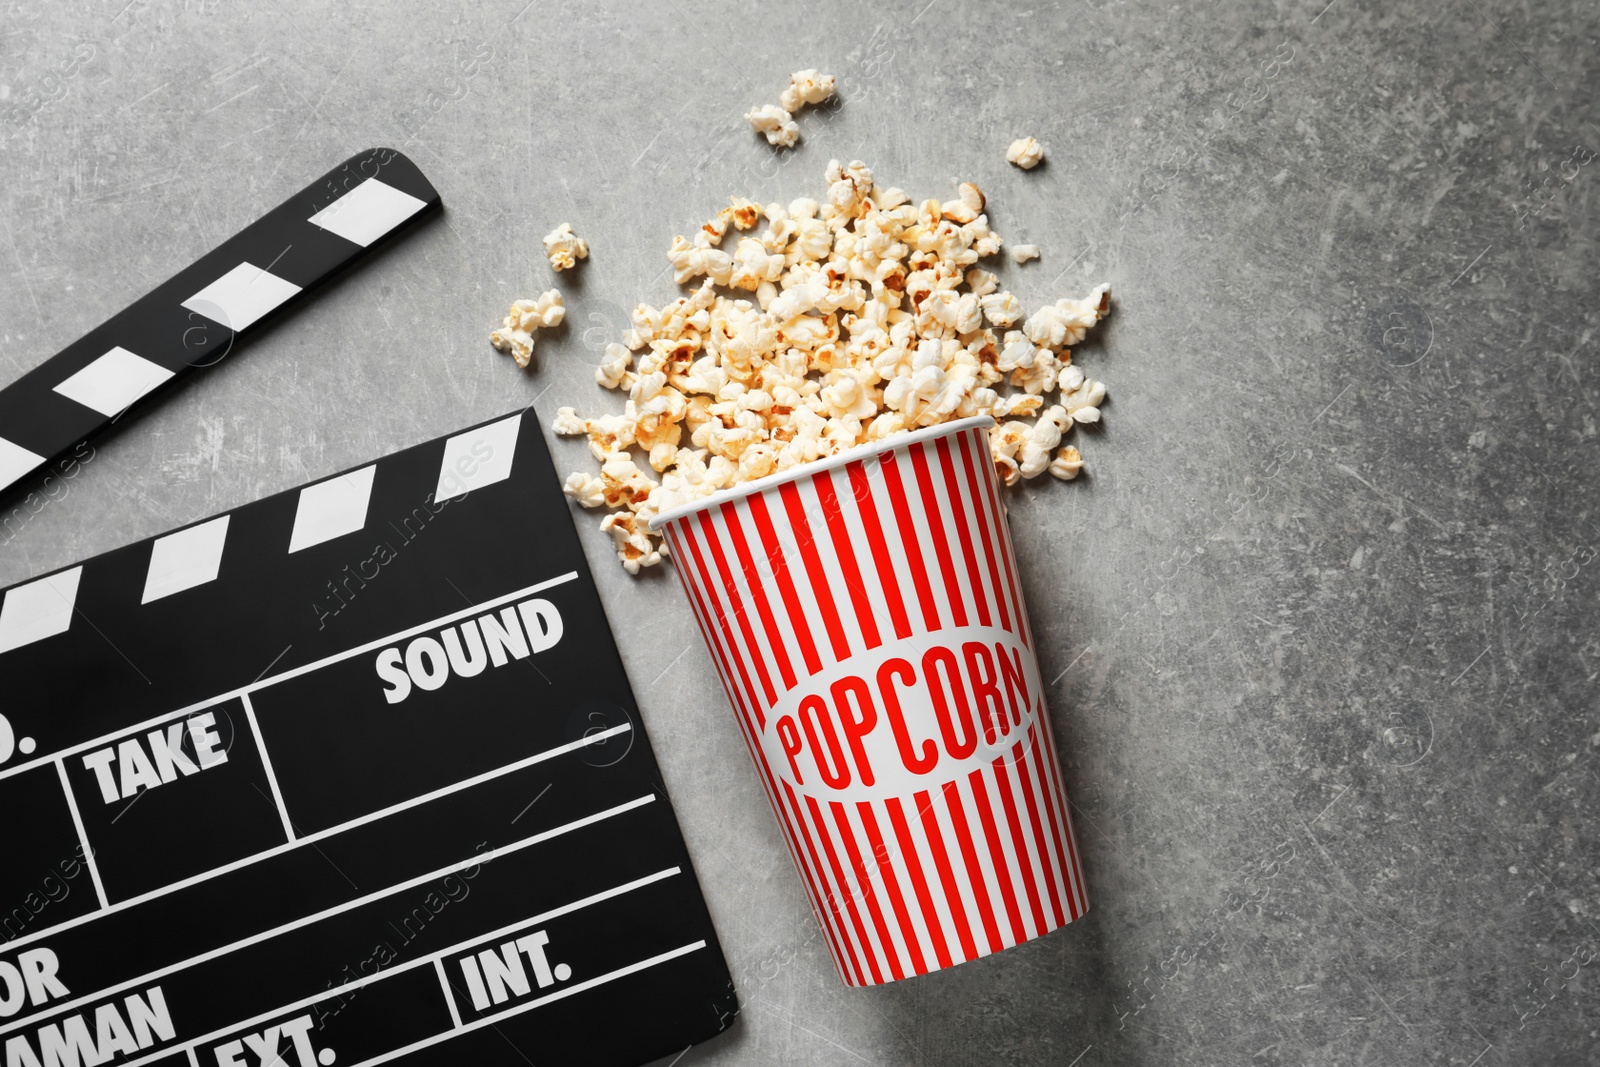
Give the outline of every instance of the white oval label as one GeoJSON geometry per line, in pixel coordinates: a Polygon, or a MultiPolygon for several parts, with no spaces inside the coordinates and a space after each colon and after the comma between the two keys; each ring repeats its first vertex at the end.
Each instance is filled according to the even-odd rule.
{"type": "Polygon", "coordinates": [[[1041,705],[1041,686],[1035,657],[1011,632],[991,627],[963,627],[893,642],[817,673],[780,697],[767,714],[760,741],[772,774],[818,799],[857,801],[908,796],[1008,756],[1016,744],[1026,738],[1041,705]]]}

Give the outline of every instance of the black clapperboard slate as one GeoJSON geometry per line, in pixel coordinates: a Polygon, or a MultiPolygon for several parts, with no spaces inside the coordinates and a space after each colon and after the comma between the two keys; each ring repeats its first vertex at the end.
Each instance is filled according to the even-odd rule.
{"type": "Polygon", "coordinates": [[[5,823],[0,880],[0,1033],[7,1066],[163,1064],[199,1067],[359,1067],[378,1064],[636,1064],[678,1052],[727,1028],[738,1009],[730,978],[538,424],[531,411],[499,419],[6,590],[0,614],[0,807],[5,823]]]}

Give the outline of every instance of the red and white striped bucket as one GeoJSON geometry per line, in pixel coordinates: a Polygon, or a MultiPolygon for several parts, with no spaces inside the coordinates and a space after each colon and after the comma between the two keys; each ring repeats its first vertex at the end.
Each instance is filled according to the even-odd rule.
{"type": "Polygon", "coordinates": [[[873,985],[949,967],[1036,938],[1083,915],[1088,905],[1019,580],[988,445],[986,416],[919,430],[748,483],[662,515],[652,525],[663,533],[840,973],[847,985],[873,985]]]}

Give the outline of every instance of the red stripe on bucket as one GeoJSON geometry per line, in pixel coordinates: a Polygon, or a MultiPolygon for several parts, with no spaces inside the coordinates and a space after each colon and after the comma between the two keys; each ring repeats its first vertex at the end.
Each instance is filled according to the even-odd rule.
{"type": "MultiPolygon", "coordinates": [[[[1046,923],[1038,887],[1039,882],[1049,880],[1049,870],[1039,870],[1036,875],[1029,853],[1029,845],[1014,796],[1006,757],[1002,756],[992,762],[997,782],[1000,799],[1016,858],[1018,870],[1028,903],[1036,934],[1046,930],[1046,923]]],[[[1017,758],[1021,758],[1021,745],[1014,746],[1013,752],[1017,758]]]]}
{"type": "Polygon", "coordinates": [[[880,465],[895,517],[899,540],[906,552],[925,628],[929,632],[938,631],[941,627],[937,604],[928,577],[919,536],[915,528],[905,490],[902,467],[894,453],[883,455],[880,465]]]}
{"type": "Polygon", "coordinates": [[[980,474],[975,466],[969,445],[970,433],[958,435],[956,442],[961,454],[969,492],[970,503],[979,528],[979,539],[983,547],[988,574],[989,587],[998,611],[1001,628],[1010,631],[1012,626],[999,566],[1001,557],[990,531],[987,503],[979,483],[980,474]]]}
{"type": "Polygon", "coordinates": [[[974,802],[987,845],[991,862],[1012,934],[1012,945],[1027,939],[1002,842],[992,809],[990,791],[981,768],[968,774],[968,781],[972,789],[974,802]]]}
{"type": "Polygon", "coordinates": [[[1059,926],[1067,921],[1063,911],[1058,881],[1068,877],[1064,867],[1053,869],[1052,857],[1040,812],[1040,803],[1029,767],[1029,758],[1037,744],[1037,733],[1031,729],[1027,741],[1028,751],[1024,751],[1024,743],[1020,741],[1014,750],[1015,764],[1023,794],[1043,879],[1051,902],[1054,926],[1059,926]]]}
{"type": "Polygon", "coordinates": [[[876,869],[881,877],[893,912],[910,956],[913,974],[925,973],[927,969],[920,944],[920,938],[907,908],[891,858],[891,853],[880,830],[872,805],[866,802],[856,804],[857,813],[863,825],[876,869]]]}
{"type": "Polygon", "coordinates": [[[805,613],[765,502],[761,496],[750,496],[747,500],[761,540],[764,552],[773,569],[791,628],[799,642],[802,656],[810,674],[814,675],[821,670],[821,664],[805,613]]]}
{"type": "Polygon", "coordinates": [[[767,646],[774,658],[786,690],[794,688],[798,681],[787,652],[787,643],[779,632],[774,614],[764,588],[763,575],[759,572],[749,546],[737,508],[733,502],[722,504],[723,519],[736,555],[743,570],[767,638],[767,646]]]}
{"type": "Polygon", "coordinates": [[[848,464],[847,470],[873,559],[876,575],[883,588],[887,608],[896,638],[903,639],[910,636],[911,630],[896,571],[873,498],[873,488],[862,462],[848,464]]]}
{"type": "Polygon", "coordinates": [[[922,506],[928,516],[930,531],[944,584],[945,595],[956,626],[967,626],[968,619],[953,561],[944,523],[934,511],[937,499],[928,462],[922,442],[916,442],[908,449],[921,495],[922,506]]]}
{"type": "Polygon", "coordinates": [[[998,927],[983,871],[976,852],[974,836],[968,822],[957,784],[948,781],[943,787],[943,793],[976,902],[979,914],[991,951],[999,951],[1005,947],[998,927]]]}
{"type": "Polygon", "coordinates": [[[866,907],[891,974],[897,980],[906,977],[870,877],[870,868],[863,858],[846,810],[842,803],[834,801],[828,805],[842,845],[849,860],[866,907]]]}
{"type": "MultiPolygon", "coordinates": [[[[999,495],[998,480],[990,463],[987,477],[982,481],[997,535],[996,540],[999,547],[1013,606],[1017,620],[1017,631],[1024,646],[1031,648],[1031,634],[1025,604],[1018,585],[1017,569],[1013,562],[1009,536],[999,495]]],[[[979,438],[978,451],[981,456],[987,453],[987,432],[980,429],[974,432],[979,438]]]]}
{"type": "MultiPolygon", "coordinates": [[[[968,577],[970,594],[975,603],[977,616],[981,625],[988,626],[991,622],[989,608],[984,593],[972,537],[971,525],[968,521],[958,478],[954,469],[948,439],[940,438],[933,443],[946,479],[948,501],[955,517],[954,524],[960,543],[968,577]]],[[[956,586],[953,593],[960,589],[956,586]]]]}
{"type": "Polygon", "coordinates": [[[857,985],[866,985],[866,978],[848,932],[844,928],[845,915],[840,909],[841,899],[848,894],[829,889],[829,884],[808,823],[792,788],[785,782],[781,784],[787,799],[791,825],[797,827],[803,838],[814,869],[819,873],[818,884],[822,889],[828,912],[833,918],[834,937],[832,941],[836,955],[841,945],[849,958],[855,975],[857,985]]]}
{"type": "Polygon", "coordinates": [[[959,887],[949,857],[930,794],[921,790],[914,798],[919,810],[924,831],[932,851],[946,901],[951,910],[964,960],[976,958],[978,952],[959,887]]]}
{"type": "Polygon", "coordinates": [[[872,944],[855,903],[855,897],[843,872],[833,840],[817,803],[811,796],[805,796],[804,802],[809,815],[809,825],[816,831],[834,876],[834,883],[843,895],[844,903],[861,946],[874,982],[882,983],[883,976],[878,964],[877,955],[872,949],[872,944]]]}
{"type": "Polygon", "coordinates": [[[765,728],[765,709],[775,703],[776,695],[767,667],[767,658],[759,647],[752,629],[749,615],[734,577],[728,565],[720,533],[716,528],[709,511],[700,514],[701,527],[706,537],[707,548],[716,564],[732,612],[737,622],[747,652],[760,682],[765,700],[755,708],[759,728],[765,728]]]}
{"type": "Polygon", "coordinates": [[[836,661],[842,662],[850,657],[849,646],[838,617],[838,612],[825,570],[798,491],[794,483],[786,483],[778,489],[796,539],[811,590],[817,601],[836,661]]]}
{"type": "Polygon", "coordinates": [[[870,599],[866,590],[856,551],[828,471],[821,471],[814,477],[814,485],[832,541],[836,561],[846,586],[866,649],[874,649],[882,644],[870,599]]]}
{"type": "Polygon", "coordinates": [[[920,860],[899,798],[891,797],[885,801],[885,807],[922,916],[927,927],[939,968],[951,967],[952,962],[934,899],[920,860]]]}
{"type": "Polygon", "coordinates": [[[728,626],[727,617],[714,588],[709,581],[710,576],[691,526],[686,521],[680,529],[693,557],[695,566],[707,597],[716,614],[726,647],[743,685],[743,693],[748,695],[747,713],[764,722],[764,714],[759,711],[759,704],[747,670],[744,663],[744,657],[728,626]]]}

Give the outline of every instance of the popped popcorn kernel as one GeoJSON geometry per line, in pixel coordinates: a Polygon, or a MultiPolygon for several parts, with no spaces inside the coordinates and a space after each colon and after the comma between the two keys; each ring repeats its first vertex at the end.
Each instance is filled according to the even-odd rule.
{"type": "Polygon", "coordinates": [[[792,147],[798,140],[800,131],[798,126],[793,120],[790,111],[775,105],[768,104],[753,109],[745,114],[745,118],[756,132],[763,134],[771,146],[778,147],[792,147]]]}
{"type": "Polygon", "coordinates": [[[587,242],[574,233],[570,224],[563,222],[543,238],[543,245],[552,269],[558,272],[572,268],[578,260],[587,258],[589,251],[587,242]]]}
{"type": "Polygon", "coordinates": [[[566,480],[563,486],[563,492],[584,507],[591,509],[605,504],[605,484],[601,478],[580,472],[573,472],[566,480]]]}
{"type": "Polygon", "coordinates": [[[638,574],[641,569],[660,564],[666,547],[656,543],[642,521],[632,514],[620,512],[607,515],[601,522],[601,530],[611,535],[620,563],[631,574],[638,574]]]}
{"type": "Polygon", "coordinates": [[[565,310],[561,294],[558,290],[550,289],[534,300],[519,300],[514,302],[500,329],[489,334],[491,343],[499,352],[511,354],[519,367],[526,368],[530,365],[534,346],[534,330],[558,326],[564,318],[565,310]]]}
{"type": "Polygon", "coordinates": [[[836,93],[836,82],[835,77],[810,68],[793,73],[790,78],[790,84],[780,96],[779,105],[788,112],[798,112],[804,105],[818,105],[830,99],[836,93]]]}
{"type": "Polygon", "coordinates": [[[1024,170],[1031,170],[1043,160],[1044,154],[1042,145],[1033,137],[1028,136],[1012,142],[1007,151],[1006,160],[1024,170]]]}
{"type": "Polygon", "coordinates": [[[608,389],[616,389],[631,385],[630,376],[630,367],[633,356],[632,352],[624,345],[617,342],[610,342],[605,347],[603,360],[596,368],[596,379],[599,384],[608,389]]]}
{"type": "Polygon", "coordinates": [[[734,226],[741,231],[746,231],[754,227],[760,220],[762,216],[761,207],[754,202],[746,198],[736,196],[731,199],[730,207],[726,211],[734,226]]]}
{"type": "Polygon", "coordinates": [[[1049,472],[1055,477],[1062,480],[1071,480],[1077,477],[1083,466],[1083,458],[1074,446],[1066,446],[1061,448],[1049,466],[1049,472]]]}
{"type": "MultiPolygon", "coordinates": [[[[1070,481],[1084,466],[1078,449],[1063,442],[1076,426],[1099,422],[1107,388],[1074,365],[1071,350],[1110,310],[1109,285],[1028,310],[977,262],[1002,250],[1003,238],[989,228],[983,191],[965,182],[951,201],[914,201],[898,188],[882,187],[865,163],[829,161],[822,196],[766,205],[739,196],[689,237],[675,237],[667,254],[683,293],[660,307],[639,303],[622,338],[607,345],[594,374],[600,386],[625,393],[620,411],[587,420],[563,406],[551,427],[557,435],[585,438],[600,472],[571,474],[562,488],[579,506],[608,510],[601,524],[625,569],[634,574],[661,563],[666,547],[647,525],[654,517],[732,486],[913,430],[975,415],[991,415],[990,452],[997,474],[1006,486],[1045,474],[1070,481]],[[740,233],[731,251],[721,248],[731,227],[740,233]]],[[[565,310],[554,290],[537,299],[514,304],[495,345],[532,349],[532,331],[559,323],[565,310]]],[[[822,91],[823,77],[800,71],[790,86],[799,101],[822,91]]],[[[1038,250],[1024,244],[1012,250],[1021,259],[1038,250]]],[[[789,109],[769,108],[790,122],[789,109]]]]}
{"type": "Polygon", "coordinates": [[[1011,255],[1014,262],[1020,265],[1031,260],[1040,259],[1041,251],[1037,245],[1029,244],[1018,244],[1012,246],[1011,255]]]}

